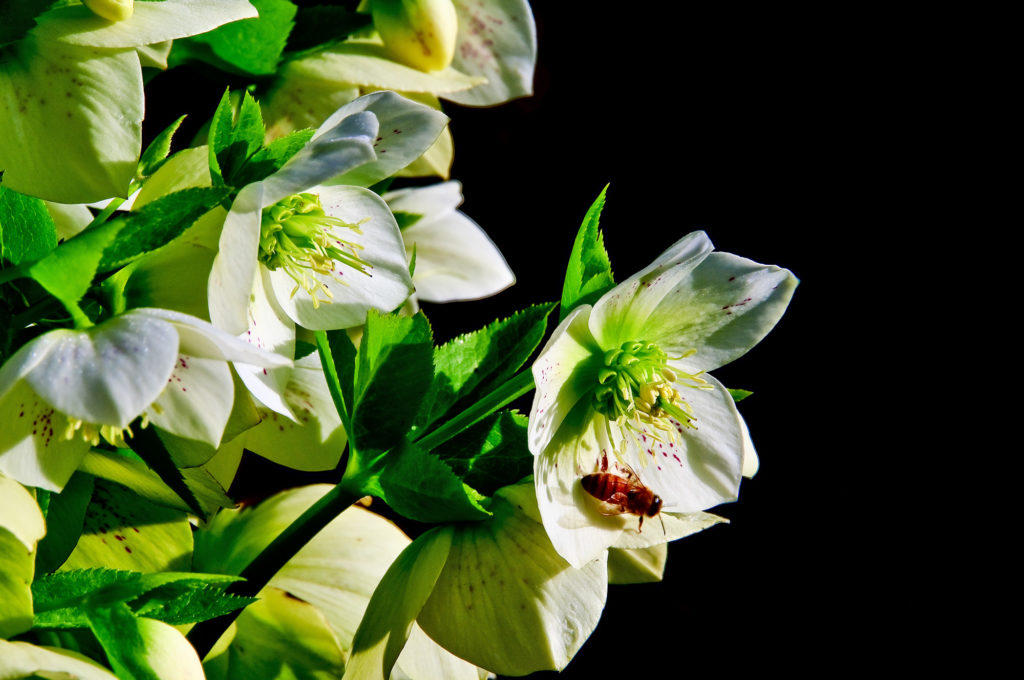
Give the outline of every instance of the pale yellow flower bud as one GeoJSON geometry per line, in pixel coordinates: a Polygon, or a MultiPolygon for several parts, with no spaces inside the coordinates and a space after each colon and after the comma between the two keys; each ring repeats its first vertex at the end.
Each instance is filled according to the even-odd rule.
{"type": "Polygon", "coordinates": [[[434,71],[446,68],[453,59],[458,29],[458,20],[454,5],[451,0],[372,0],[371,8],[374,24],[381,36],[387,49],[396,60],[409,66],[425,71],[434,71]]]}
{"type": "Polygon", "coordinates": [[[122,21],[132,17],[134,6],[134,0],[83,0],[84,4],[94,13],[101,17],[111,21],[122,21]]]}

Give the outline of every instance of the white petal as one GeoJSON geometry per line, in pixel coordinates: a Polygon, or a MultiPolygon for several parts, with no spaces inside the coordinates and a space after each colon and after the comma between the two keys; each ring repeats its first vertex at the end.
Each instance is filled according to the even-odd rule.
{"type": "Polygon", "coordinates": [[[379,128],[373,142],[377,160],[360,166],[332,180],[331,184],[342,184],[368,186],[388,177],[420,157],[435,141],[449,120],[447,116],[429,106],[412,101],[390,91],[382,91],[363,96],[341,108],[326,121],[316,133],[315,140],[343,119],[361,111],[373,112],[379,122],[379,128]]]}
{"type": "Polygon", "coordinates": [[[167,309],[151,308],[130,310],[128,315],[159,319],[172,324],[178,332],[181,352],[197,357],[224,361],[241,362],[263,367],[291,366],[292,362],[288,356],[271,351],[265,351],[214,326],[210,323],[189,315],[167,309]]]}
{"type": "Polygon", "coordinates": [[[211,322],[232,334],[244,333],[248,325],[246,314],[257,273],[261,218],[264,204],[261,184],[247,185],[238,195],[224,223],[219,244],[219,251],[214,261],[208,284],[211,322]]]}
{"type": "MultiPolygon", "coordinates": [[[[666,296],[672,293],[674,286],[711,253],[713,246],[704,232],[694,232],[684,237],[659,256],[654,262],[618,285],[599,299],[591,316],[590,327],[599,344],[606,349],[618,348],[624,341],[654,341],[641,335],[652,324],[651,315],[666,296]]],[[[680,322],[674,319],[666,319],[666,323],[680,322]]]]}
{"type": "Polygon", "coordinates": [[[0,639],[0,673],[5,677],[16,678],[21,677],[69,677],[81,680],[117,680],[116,676],[92,660],[76,652],[61,649],[37,646],[24,642],[10,642],[0,639]]]}
{"type": "Polygon", "coordinates": [[[163,0],[159,2],[135,2],[133,15],[125,21],[110,22],[95,15],[83,6],[64,7],[49,11],[37,20],[39,25],[33,30],[35,34],[73,44],[101,47],[132,47],[151,44],[207,32],[225,23],[258,16],[256,9],[246,0],[163,0]]]}
{"type": "Polygon", "coordinates": [[[759,459],[747,426],[744,418],[740,416],[739,420],[742,432],[743,442],[742,471],[742,476],[748,478],[753,478],[756,474],[759,468],[759,459]]]}
{"type": "Polygon", "coordinates": [[[696,430],[677,426],[679,433],[674,442],[661,434],[662,442],[648,435],[640,435],[642,450],[631,444],[623,457],[644,484],[663,499],[663,510],[682,513],[701,511],[736,499],[740,482],[743,451],[742,431],[738,412],[729,392],[710,375],[704,375],[714,389],[707,390],[675,386],[694,410],[696,430]]]}
{"type": "Polygon", "coordinates": [[[173,42],[169,40],[148,45],[142,45],[135,48],[137,52],[142,66],[166,70],[168,66],[167,62],[173,42]]]}
{"type": "Polygon", "coordinates": [[[117,317],[86,331],[58,330],[49,332],[57,338],[45,361],[37,366],[24,378],[42,398],[60,412],[89,423],[125,427],[156,399],[165,386],[178,355],[178,335],[172,325],[158,319],[129,314],[117,317]]]}
{"type": "Polygon", "coordinates": [[[759,342],[775,325],[784,313],[798,282],[790,271],[774,266],[761,264],[727,253],[712,253],[698,266],[677,282],[673,290],[661,300],[644,329],[647,338],[668,352],[697,348],[696,354],[683,361],[683,365],[692,370],[712,370],[733,361],[759,342]]]}
{"type": "Polygon", "coordinates": [[[147,178],[144,184],[137,194],[132,207],[137,211],[150,202],[174,192],[188,188],[212,186],[209,167],[209,148],[205,146],[186,149],[171,156],[157,171],[147,178]]]}
{"type": "Polygon", "coordinates": [[[46,207],[55,223],[58,240],[66,240],[81,232],[93,219],[93,215],[87,206],[83,204],[69,204],[46,202],[46,207]]]}
{"type": "Polygon", "coordinates": [[[281,169],[263,181],[264,191],[263,206],[268,207],[290,195],[306,191],[311,187],[322,183],[374,161],[377,157],[374,147],[374,139],[378,136],[379,122],[372,112],[355,111],[350,115],[339,117],[332,116],[333,125],[324,124],[309,143],[286,163],[281,169]]]}
{"type": "Polygon", "coordinates": [[[209,444],[214,447],[218,446],[231,410],[233,398],[233,384],[230,369],[225,361],[180,355],[166,387],[147,412],[153,424],[175,435],[209,444]]]}
{"type": "MultiPolygon", "coordinates": [[[[246,341],[258,349],[284,356],[295,356],[295,324],[280,307],[269,289],[269,274],[264,267],[260,267],[259,275],[255,279],[251,300],[247,307],[248,327],[245,337],[246,341]]],[[[284,398],[291,372],[290,368],[270,368],[237,363],[234,368],[252,395],[271,410],[297,420],[284,398]]]]}
{"type": "Polygon", "coordinates": [[[291,67],[294,62],[290,62],[279,70],[275,85],[261,102],[266,129],[266,140],[272,141],[298,130],[308,128],[316,129],[334,112],[360,95],[358,87],[338,85],[305,78],[294,74],[291,67]]]}
{"type": "Polygon", "coordinates": [[[437,217],[454,212],[463,201],[461,183],[457,181],[448,181],[424,187],[413,187],[387,192],[381,196],[386,201],[393,212],[404,212],[426,216],[437,217]]]}
{"type": "Polygon", "coordinates": [[[492,0],[471,2],[467,0],[454,0],[459,22],[459,27],[455,55],[451,66],[462,72],[487,77],[487,83],[466,91],[449,94],[444,97],[464,105],[486,106],[500,103],[514,98],[532,94],[533,75],[537,56],[536,26],[527,0],[492,0]]]}
{"type": "Polygon", "coordinates": [[[272,461],[293,469],[307,471],[331,470],[337,466],[346,443],[347,439],[326,381],[317,353],[313,353],[297,362],[290,374],[284,397],[298,421],[294,421],[271,411],[263,413],[264,422],[243,434],[245,448],[272,461]]]}
{"type": "Polygon", "coordinates": [[[366,88],[418,93],[447,94],[464,90],[486,83],[486,78],[468,75],[451,68],[428,73],[399,63],[388,57],[382,45],[363,42],[334,45],[289,64],[289,76],[296,76],[306,79],[332,83],[338,86],[358,86],[366,88]]]}
{"type": "Polygon", "coordinates": [[[141,148],[141,123],[143,116],[143,85],[138,57],[133,49],[110,50],[35,40],[30,36],[5,52],[5,60],[0,69],[0,116],[4,121],[4,132],[0,137],[0,169],[4,170],[3,185],[20,192],[63,203],[86,203],[115,196],[126,196],[128,185],[134,175],[141,148]]]}
{"type": "Polygon", "coordinates": [[[270,281],[277,301],[290,318],[303,327],[312,330],[349,328],[364,323],[369,308],[387,312],[399,307],[412,292],[413,284],[408,272],[401,232],[389,209],[380,197],[366,189],[344,186],[311,187],[310,192],[319,194],[324,213],[354,224],[370,218],[360,225],[361,234],[344,228],[337,231],[339,238],[363,246],[358,252],[360,258],[371,265],[368,276],[340,263],[334,272],[345,284],[325,275],[315,276],[333,295],[320,294],[318,298],[330,301],[314,306],[312,299],[305,290],[300,289],[293,295],[296,285],[284,270],[270,272],[270,281]]]}
{"type": "Polygon", "coordinates": [[[174,680],[206,680],[201,662],[195,650],[182,633],[172,626],[164,622],[142,617],[133,617],[144,644],[144,649],[137,659],[152,669],[159,669],[161,679],[174,680]]]}
{"type": "Polygon", "coordinates": [[[713,514],[704,512],[682,513],[661,512],[657,517],[646,519],[641,531],[631,528],[623,532],[614,544],[616,548],[629,549],[641,549],[659,545],[688,536],[720,523],[728,523],[726,519],[713,514]]]}
{"type": "Polygon", "coordinates": [[[529,448],[534,455],[540,455],[548,446],[562,422],[583,396],[578,381],[571,379],[580,364],[591,356],[602,353],[590,333],[588,323],[591,311],[590,305],[582,305],[569,314],[555,330],[532,367],[536,388],[529,421],[529,448]]]}
{"type": "Polygon", "coordinates": [[[34,551],[38,542],[47,533],[44,519],[34,497],[20,484],[13,480],[0,475],[0,528],[9,532],[23,545],[26,551],[30,552],[34,551]]]}
{"type": "Polygon", "coordinates": [[[601,515],[597,504],[582,487],[579,480],[594,469],[591,465],[582,470],[577,464],[577,444],[580,451],[595,460],[611,449],[596,420],[592,419],[579,438],[566,443],[557,436],[544,454],[535,457],[534,471],[537,502],[546,532],[556,551],[574,567],[579,568],[602,555],[607,548],[614,544],[629,523],[635,523],[635,519],[621,515],[601,515]]]}
{"type": "Polygon", "coordinates": [[[554,550],[541,525],[534,521],[526,510],[533,497],[527,484],[526,493],[495,497],[492,507],[495,516],[483,522],[467,523],[455,528],[448,559],[417,621],[426,633],[450,652],[488,670],[507,675],[523,675],[537,670],[560,669],[566,666],[596,626],[603,609],[607,592],[606,553],[579,569],[571,568],[554,550]]]}

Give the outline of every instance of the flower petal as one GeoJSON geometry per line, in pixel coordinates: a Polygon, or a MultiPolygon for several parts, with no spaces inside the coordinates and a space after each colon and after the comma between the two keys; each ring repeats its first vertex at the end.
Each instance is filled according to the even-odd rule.
{"type": "MultiPolygon", "coordinates": [[[[270,274],[261,266],[259,273],[255,280],[247,313],[249,321],[245,339],[258,349],[284,356],[295,356],[295,324],[279,306],[270,289],[270,274]]],[[[252,395],[268,408],[295,420],[295,416],[284,398],[291,372],[291,368],[272,368],[236,363],[235,370],[252,395]]]]}
{"type": "Polygon", "coordinates": [[[589,305],[582,305],[570,313],[555,330],[532,367],[536,388],[529,421],[529,448],[535,456],[544,452],[565,418],[581,399],[589,385],[587,381],[579,378],[578,365],[595,355],[602,355],[591,334],[588,325],[591,309],[589,305]]]}
{"type": "Polygon", "coordinates": [[[727,253],[712,253],[684,277],[678,279],[674,289],[661,300],[644,329],[646,337],[669,353],[697,348],[696,354],[682,361],[682,365],[692,370],[712,370],[742,356],[772,329],[784,313],[798,282],[790,271],[771,265],[764,265],[727,253]]]}
{"type": "MultiPolygon", "coordinates": [[[[33,610],[30,584],[33,578],[36,546],[46,533],[45,521],[33,495],[19,483],[0,474],[0,562],[4,569],[0,572],[0,637],[9,637],[27,630],[33,625],[33,610]]],[[[3,661],[0,659],[0,673],[3,669],[3,661]]]]}
{"type": "MultiPolygon", "coordinates": [[[[408,252],[415,250],[416,262],[413,278],[419,299],[434,302],[443,302],[478,299],[496,294],[515,283],[515,277],[498,248],[478,225],[462,213],[451,209],[440,212],[430,212],[427,204],[415,210],[415,201],[408,196],[401,204],[411,204],[407,211],[425,216],[401,232],[408,252]]],[[[436,187],[428,187],[422,190],[408,190],[425,194],[436,187]]],[[[459,183],[448,183],[437,186],[454,185],[457,192],[459,183]]]]}
{"type": "Polygon", "coordinates": [[[38,26],[34,30],[34,34],[72,44],[112,48],[132,47],[151,44],[204,33],[226,23],[257,16],[257,10],[246,0],[220,0],[216,3],[205,0],[163,0],[159,2],[140,2],[135,4],[132,16],[125,21],[111,22],[101,18],[82,6],[60,7],[49,11],[37,19],[38,26]]]}
{"type": "Polygon", "coordinates": [[[643,483],[663,498],[663,511],[686,513],[704,510],[737,499],[744,447],[739,414],[730,393],[712,376],[704,375],[714,389],[697,389],[680,385],[675,385],[695,413],[695,430],[677,425],[678,435],[675,440],[659,441],[651,434],[641,435],[642,451],[631,442],[623,457],[643,483]]]}
{"type": "Polygon", "coordinates": [[[742,432],[743,442],[742,476],[748,478],[753,478],[756,474],[759,468],[759,459],[757,454],[745,420],[741,415],[739,420],[742,432]]]}
{"type": "Polygon", "coordinates": [[[531,484],[505,488],[493,501],[494,516],[486,521],[463,524],[455,528],[447,561],[417,621],[424,631],[444,648],[474,664],[503,675],[523,675],[538,670],[564,668],[597,625],[605,603],[607,591],[607,554],[575,570],[556,553],[540,524],[530,518],[526,508],[535,503],[531,484]]]}
{"type": "Polygon", "coordinates": [[[490,0],[486,2],[463,0],[454,0],[459,22],[459,29],[452,67],[465,73],[487,77],[487,83],[466,91],[447,94],[446,98],[461,104],[473,106],[488,106],[531,94],[537,53],[536,26],[527,0],[490,0]]]}
{"type": "Polygon", "coordinates": [[[215,447],[219,445],[232,407],[233,395],[233,384],[230,369],[224,361],[180,355],[164,390],[147,411],[151,422],[158,427],[178,436],[203,442],[215,447]]]}
{"type": "Polygon", "coordinates": [[[173,326],[162,320],[135,315],[122,315],[86,331],[54,330],[49,333],[57,338],[45,361],[37,366],[24,378],[40,396],[58,411],[89,423],[125,427],[156,399],[166,384],[178,356],[178,335],[173,326]]]}
{"type": "Polygon", "coordinates": [[[356,110],[350,115],[339,117],[331,116],[335,124],[322,126],[310,142],[275,173],[263,181],[264,191],[261,208],[270,206],[290,195],[306,191],[311,187],[368,164],[372,164],[378,158],[373,144],[380,127],[378,119],[370,112],[356,110]]]}
{"type": "Polygon", "coordinates": [[[363,96],[344,106],[327,119],[315,135],[314,141],[344,118],[362,111],[372,112],[379,122],[379,128],[373,141],[377,160],[360,166],[334,179],[330,183],[363,186],[369,186],[392,175],[418,158],[432,145],[448,122],[447,116],[429,106],[412,101],[390,91],[382,91],[363,96]]]}
{"type": "Polygon", "coordinates": [[[54,222],[56,229],[58,240],[66,240],[80,233],[93,219],[93,215],[87,206],[83,204],[70,204],[46,202],[46,208],[54,222]]]}
{"type": "Polygon", "coordinates": [[[243,433],[245,448],[267,459],[295,470],[310,471],[330,470],[335,468],[345,447],[347,438],[328,388],[318,354],[314,353],[298,361],[290,373],[285,393],[285,399],[298,421],[294,421],[271,411],[263,412],[263,423],[243,433]]]}
{"type": "Polygon", "coordinates": [[[19,192],[63,203],[86,203],[115,196],[126,196],[128,185],[134,175],[141,148],[141,126],[144,97],[140,63],[134,49],[114,50],[75,46],[35,39],[30,36],[7,51],[0,69],[0,117],[4,122],[5,133],[0,136],[0,167],[4,172],[4,185],[19,192]]]}
{"type": "Polygon", "coordinates": [[[416,214],[424,216],[439,217],[454,212],[463,201],[460,181],[448,181],[424,187],[413,187],[387,192],[381,196],[386,201],[393,212],[403,212],[416,214]]]}
{"type": "MultiPolygon", "coordinates": [[[[602,296],[595,305],[590,320],[590,328],[601,347],[608,349],[616,348],[626,341],[655,341],[642,335],[650,331],[652,323],[651,316],[660,303],[671,293],[678,282],[686,277],[712,251],[713,246],[703,231],[689,233],[659,256],[652,264],[633,275],[602,296]]],[[[686,320],[673,317],[664,321],[677,329],[686,320]]]]}
{"type": "Polygon", "coordinates": [[[262,183],[245,186],[238,194],[225,220],[219,243],[219,250],[212,267],[208,284],[211,322],[232,334],[244,333],[248,325],[246,315],[258,270],[258,254],[262,211],[264,204],[262,183]]]}
{"type": "Polygon", "coordinates": [[[353,224],[360,223],[361,233],[340,229],[339,236],[362,247],[358,256],[370,265],[369,276],[337,262],[335,273],[344,283],[326,275],[315,276],[331,294],[329,301],[315,306],[309,294],[301,289],[294,294],[295,282],[282,270],[270,271],[270,281],[278,303],[291,319],[303,327],[312,330],[347,328],[365,323],[367,312],[371,308],[386,312],[398,308],[414,290],[406,261],[401,232],[390,210],[381,198],[369,190],[346,186],[322,186],[310,188],[309,192],[319,194],[324,213],[353,224]]]}
{"type": "Polygon", "coordinates": [[[233,336],[205,321],[173,310],[154,308],[132,309],[127,315],[158,319],[172,324],[178,332],[181,352],[201,358],[248,363],[256,366],[273,367],[289,366],[293,363],[287,356],[271,351],[264,351],[243,340],[233,336]]]}
{"type": "Polygon", "coordinates": [[[116,676],[92,660],[78,653],[62,649],[37,646],[24,642],[10,642],[0,639],[0,673],[4,677],[46,677],[72,677],[81,680],[117,680],[116,676]]]}
{"type": "Polygon", "coordinates": [[[485,77],[467,75],[450,67],[440,71],[426,72],[401,64],[388,57],[382,45],[365,42],[349,42],[335,45],[290,63],[285,77],[295,77],[332,83],[339,87],[356,86],[381,90],[395,90],[405,92],[438,94],[442,95],[469,89],[487,82],[485,77]]]}
{"type": "Polygon", "coordinates": [[[729,522],[724,518],[707,512],[681,513],[662,512],[655,518],[646,520],[642,531],[631,529],[624,531],[614,545],[615,548],[633,550],[649,548],[688,536],[706,529],[717,524],[729,522]]]}

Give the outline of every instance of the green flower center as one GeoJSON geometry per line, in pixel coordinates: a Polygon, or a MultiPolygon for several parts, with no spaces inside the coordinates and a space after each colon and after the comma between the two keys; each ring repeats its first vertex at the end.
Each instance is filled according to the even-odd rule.
{"type": "Polygon", "coordinates": [[[259,261],[272,271],[282,269],[297,283],[292,296],[301,288],[309,294],[315,307],[329,299],[320,300],[317,294],[322,292],[329,298],[334,296],[327,286],[318,279],[317,275],[325,276],[347,286],[336,266],[340,263],[362,274],[369,276],[370,265],[359,256],[362,246],[341,237],[336,230],[343,228],[361,234],[360,225],[368,220],[352,223],[327,215],[322,208],[319,197],[315,194],[303,193],[290,196],[263,211],[260,236],[259,261]]]}
{"type": "Polygon", "coordinates": [[[691,350],[677,357],[671,357],[653,343],[641,341],[624,342],[619,348],[605,352],[602,366],[598,371],[598,385],[593,394],[593,407],[598,412],[629,429],[657,437],[655,430],[663,432],[673,439],[677,431],[673,420],[681,426],[696,429],[693,409],[676,388],[680,386],[711,390],[711,385],[700,377],[703,371],[692,374],[669,366],[669,361],[692,356],[697,350],[691,350]]]}

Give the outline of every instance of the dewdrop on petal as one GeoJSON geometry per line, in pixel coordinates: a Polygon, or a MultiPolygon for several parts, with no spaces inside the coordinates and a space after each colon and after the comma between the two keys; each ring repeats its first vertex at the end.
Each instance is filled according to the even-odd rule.
{"type": "Polygon", "coordinates": [[[451,0],[373,0],[370,5],[374,23],[387,49],[397,61],[423,71],[437,71],[448,67],[453,60],[458,32],[458,19],[454,5],[451,0]]]}

